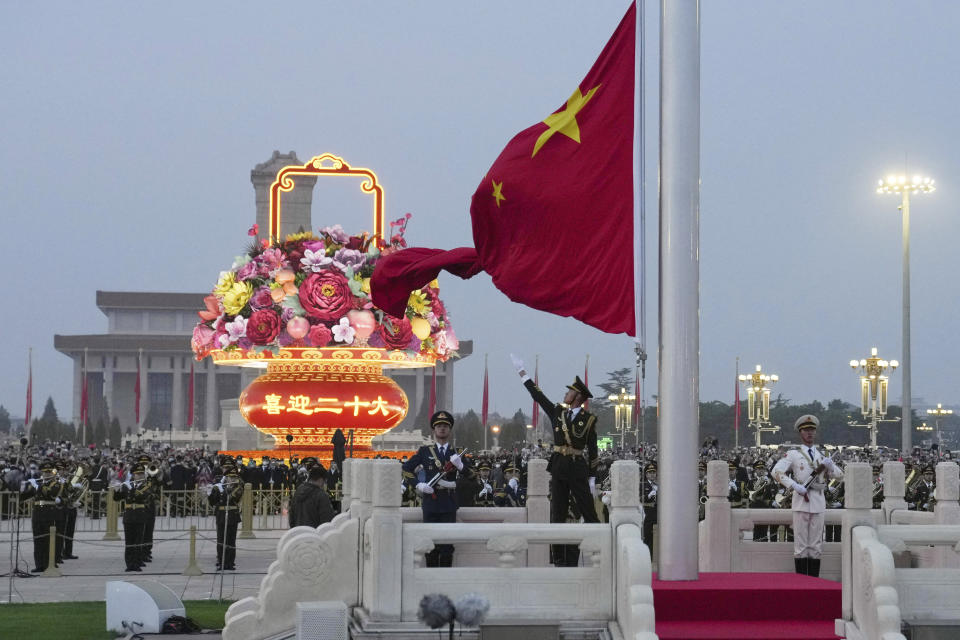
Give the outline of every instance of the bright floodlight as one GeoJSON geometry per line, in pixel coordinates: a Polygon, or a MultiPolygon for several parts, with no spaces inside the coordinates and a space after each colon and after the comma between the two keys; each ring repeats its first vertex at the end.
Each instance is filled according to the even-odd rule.
{"type": "Polygon", "coordinates": [[[916,175],[909,179],[903,175],[896,176],[892,175],[878,181],[877,193],[900,193],[907,192],[915,194],[920,193],[929,193],[935,190],[934,180],[928,177],[916,175]]]}

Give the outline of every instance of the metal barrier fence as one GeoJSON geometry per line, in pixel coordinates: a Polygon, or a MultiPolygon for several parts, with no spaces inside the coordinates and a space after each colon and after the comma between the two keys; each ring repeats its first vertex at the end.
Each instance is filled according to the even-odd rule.
{"type": "MultiPolygon", "coordinates": [[[[156,510],[155,531],[189,531],[191,527],[212,531],[216,529],[214,507],[210,506],[205,489],[189,490],[162,490],[155,506],[156,510]]],[[[253,490],[248,483],[241,506],[242,528],[247,531],[264,530],[279,530],[288,528],[288,508],[293,489],[253,490]]],[[[111,530],[108,513],[117,514],[113,517],[121,521],[124,506],[121,500],[115,502],[116,509],[108,509],[108,504],[112,499],[113,491],[91,492],[86,494],[77,509],[76,532],[101,531],[106,532],[111,530]]],[[[21,531],[29,531],[32,513],[33,499],[20,501],[18,492],[0,492],[0,535],[10,532],[15,526],[19,514],[21,531]]],[[[118,523],[114,523],[112,531],[116,530],[118,523]]]]}

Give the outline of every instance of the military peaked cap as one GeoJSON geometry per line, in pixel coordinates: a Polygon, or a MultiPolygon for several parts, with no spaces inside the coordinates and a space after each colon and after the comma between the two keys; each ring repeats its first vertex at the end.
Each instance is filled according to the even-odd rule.
{"type": "Polygon", "coordinates": [[[566,387],[577,392],[581,395],[587,398],[593,398],[592,394],[584,383],[579,377],[580,376],[575,376],[575,381],[571,384],[566,387]]]}

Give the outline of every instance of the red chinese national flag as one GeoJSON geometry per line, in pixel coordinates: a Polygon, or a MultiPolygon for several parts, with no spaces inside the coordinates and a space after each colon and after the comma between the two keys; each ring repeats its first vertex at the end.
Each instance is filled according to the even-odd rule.
{"type": "Polygon", "coordinates": [[[633,163],[635,8],[632,4],[593,66],[569,98],[554,113],[514,136],[491,166],[472,197],[471,212],[475,249],[467,247],[448,251],[417,248],[397,252],[378,261],[371,285],[375,305],[396,316],[404,313],[410,290],[421,288],[444,268],[466,279],[482,269],[490,274],[496,287],[514,301],[562,316],[572,316],[605,332],[634,334],[633,163]]]}

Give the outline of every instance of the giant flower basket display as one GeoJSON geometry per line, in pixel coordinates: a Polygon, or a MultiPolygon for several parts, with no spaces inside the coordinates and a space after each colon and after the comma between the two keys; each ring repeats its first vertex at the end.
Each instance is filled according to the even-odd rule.
{"type": "MultiPolygon", "coordinates": [[[[194,330],[191,345],[198,361],[209,356],[216,364],[266,368],[266,372],[251,383],[240,395],[240,412],[253,427],[275,437],[279,458],[289,452],[329,459],[332,453],[331,438],[337,429],[353,435],[353,455],[371,455],[370,440],[400,423],[407,414],[408,402],[404,391],[382,371],[386,368],[430,367],[455,355],[458,345],[435,281],[410,295],[405,315],[395,318],[374,307],[370,298],[370,278],[378,258],[405,246],[404,231],[411,214],[390,223],[389,235],[383,222],[382,191],[372,171],[351,168],[340,158],[324,154],[303,165],[281,168],[271,190],[271,218],[268,238],[257,240],[220,275],[194,330]],[[362,191],[375,194],[374,232],[350,235],[337,225],[280,237],[280,193],[292,190],[294,175],[363,175],[362,191]]],[[[256,224],[248,234],[258,236],[256,224]]]]}

